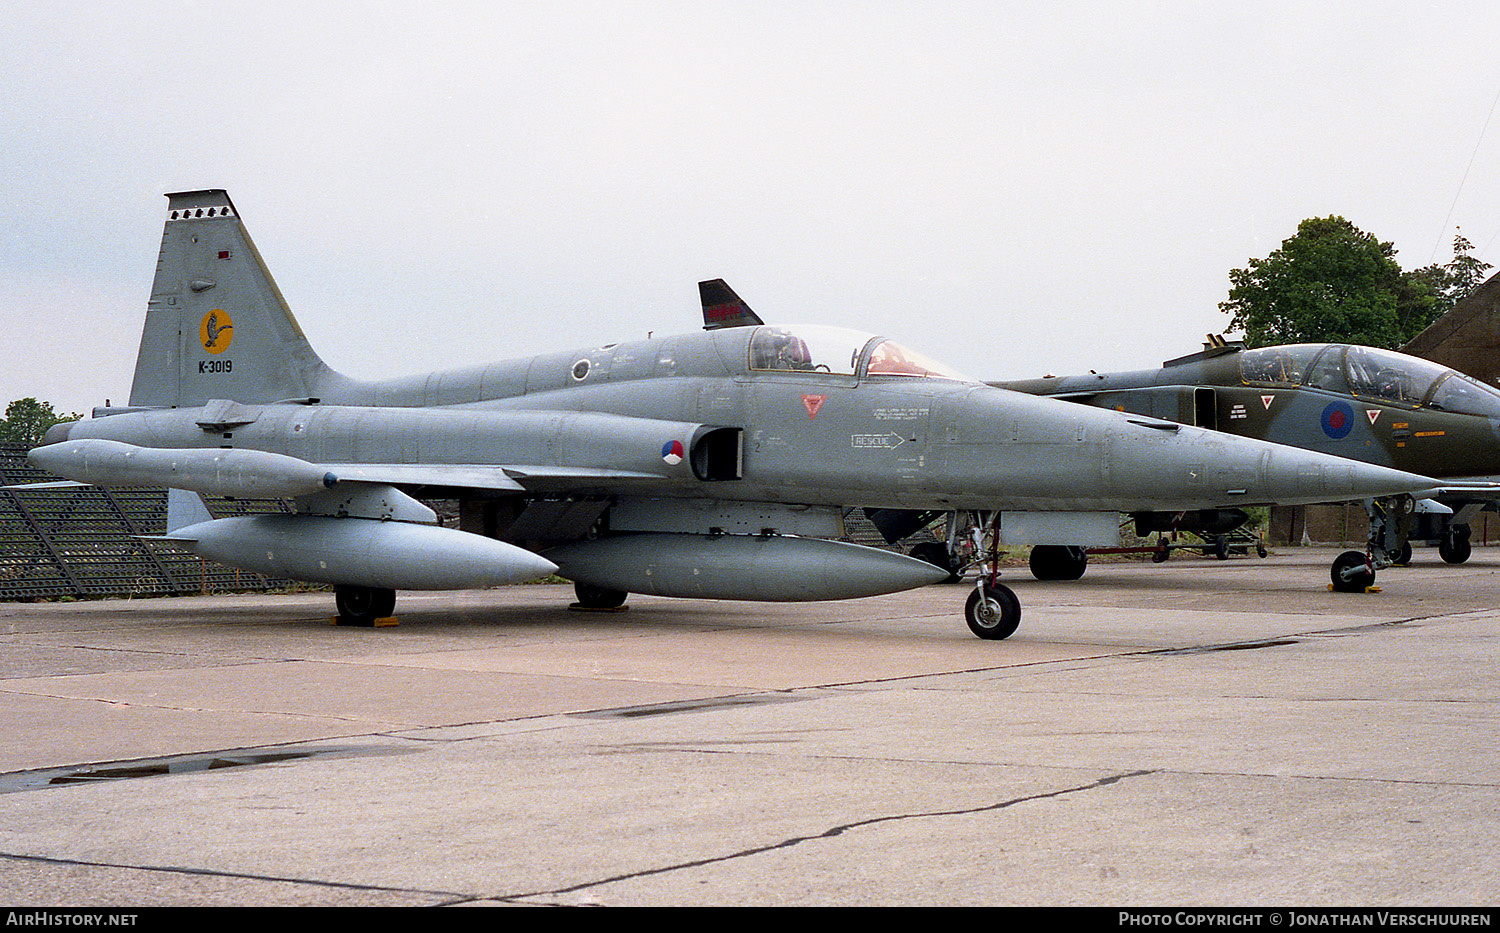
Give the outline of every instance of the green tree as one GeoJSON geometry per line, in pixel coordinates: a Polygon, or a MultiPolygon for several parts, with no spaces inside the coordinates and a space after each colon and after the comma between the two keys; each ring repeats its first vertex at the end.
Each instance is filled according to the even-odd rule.
{"type": "Polygon", "coordinates": [[[1447,267],[1434,264],[1403,274],[1398,294],[1397,316],[1400,339],[1392,348],[1404,344],[1448,311],[1456,300],[1450,297],[1449,277],[1447,267]]]}
{"type": "Polygon", "coordinates": [[[1264,259],[1250,259],[1247,268],[1232,270],[1229,298],[1218,307],[1232,316],[1231,329],[1242,329],[1248,346],[1309,342],[1348,342],[1388,348],[1400,347],[1476,289],[1492,266],[1472,256],[1472,244],[1459,233],[1455,235],[1453,260],[1404,273],[1396,261],[1394,246],[1362,231],[1340,216],[1304,219],[1295,235],[1264,259]]]}
{"type": "Polygon", "coordinates": [[[1340,216],[1302,220],[1295,235],[1264,259],[1250,259],[1247,268],[1232,270],[1229,298],[1218,307],[1232,316],[1231,327],[1243,330],[1248,346],[1309,342],[1352,342],[1382,347],[1398,346],[1402,342],[1399,310],[1402,294],[1402,271],[1394,258],[1394,246],[1362,231],[1340,216]]]}
{"type": "Polygon", "coordinates": [[[1473,247],[1471,242],[1461,234],[1461,231],[1455,231],[1453,248],[1454,258],[1442,268],[1444,272],[1444,297],[1448,302],[1449,308],[1458,301],[1466,297],[1474,291],[1485,281],[1487,271],[1493,267],[1490,263],[1484,262],[1471,255],[1473,247]]]}
{"type": "Polygon", "coordinates": [[[1473,245],[1459,232],[1455,232],[1453,244],[1453,259],[1445,265],[1433,264],[1404,274],[1405,293],[1402,304],[1398,311],[1404,343],[1454,307],[1456,303],[1471,294],[1486,279],[1486,273],[1492,266],[1472,255],[1473,245]]]}
{"type": "Polygon", "coordinates": [[[77,420],[82,416],[77,414],[57,415],[50,403],[28,397],[13,401],[6,407],[4,420],[0,422],[0,443],[22,444],[29,447],[34,446],[40,441],[49,427],[61,422],[77,420]]]}

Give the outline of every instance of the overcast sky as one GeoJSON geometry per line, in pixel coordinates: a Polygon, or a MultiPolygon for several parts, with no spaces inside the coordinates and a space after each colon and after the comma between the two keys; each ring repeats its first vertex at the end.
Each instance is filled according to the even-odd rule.
{"type": "Polygon", "coordinates": [[[700,328],[696,281],[723,276],[766,320],[839,325],[883,333],[984,379],[1147,367],[1199,348],[1204,334],[1225,330],[1228,271],[1275,249],[1305,217],[1338,214],[1395,246],[1404,269],[1449,260],[1455,226],[1475,243],[1479,257],[1500,266],[1500,120],[1486,127],[1500,89],[1500,3],[1328,2],[768,2],[139,2],[118,4],[8,0],[0,15],[0,401],[35,395],[71,412],[126,398],[165,214],[165,191],[226,187],[314,346],[333,367],[366,379],[700,328]]]}

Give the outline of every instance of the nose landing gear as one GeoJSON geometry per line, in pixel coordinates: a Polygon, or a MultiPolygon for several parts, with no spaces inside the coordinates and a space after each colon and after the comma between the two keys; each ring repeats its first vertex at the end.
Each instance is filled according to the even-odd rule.
{"type": "Polygon", "coordinates": [[[999,530],[996,523],[998,513],[976,522],[971,532],[974,554],[979,558],[977,586],[966,601],[965,618],[971,632],[981,639],[992,640],[1005,639],[1015,632],[1020,622],[1021,607],[1018,599],[1009,588],[998,582],[999,552],[999,530]]]}

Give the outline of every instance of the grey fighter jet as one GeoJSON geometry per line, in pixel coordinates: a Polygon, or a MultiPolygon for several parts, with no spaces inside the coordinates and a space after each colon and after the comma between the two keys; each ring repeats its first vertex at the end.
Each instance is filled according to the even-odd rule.
{"type": "Polygon", "coordinates": [[[980,574],[966,607],[966,622],[980,638],[1005,638],[1020,621],[1020,602],[996,577],[999,542],[1069,543],[1116,531],[1119,511],[1208,509],[1269,502],[1298,503],[1425,491],[1436,483],[1418,475],[1144,417],[1094,409],[989,387],[879,336],[834,327],[766,325],[726,301],[715,327],[697,333],[601,345],[426,375],[362,382],[331,370],[309,346],[224,190],[172,193],[128,407],[94,409],[93,418],[57,428],[29,457],[35,465],[73,481],[106,485],[155,485],[202,494],[288,497],[296,513],[203,520],[174,508],[164,539],[203,556],[262,573],[332,583],[342,619],[365,624],[393,610],[396,589],[490,586],[555,572],[574,581],[581,608],[616,608],[630,592],[706,599],[817,600],[876,595],[934,582],[946,574],[926,561],[837,541],[848,509],[982,511],[980,574]],[[460,500],[461,528],[441,527],[416,495],[460,500]]]}
{"type": "MultiPolygon", "coordinates": [[[[1004,388],[1184,423],[1438,477],[1444,482],[1432,499],[1414,502],[1408,498],[1367,500],[1372,525],[1367,553],[1342,553],[1330,572],[1335,589],[1356,591],[1373,583],[1375,569],[1410,560],[1409,534],[1436,542],[1443,560],[1459,564],[1470,556],[1469,521],[1481,508],[1495,509],[1500,489],[1500,391],[1443,366],[1397,352],[1357,345],[1319,344],[1273,346],[1253,349],[1211,335],[1203,351],[1164,362],[1161,369],[1055,377],[999,383],[1004,388]]],[[[1141,531],[1175,528],[1212,536],[1232,529],[1247,518],[1241,510],[1220,510],[1171,516],[1138,516],[1137,525],[1141,531]]]]}

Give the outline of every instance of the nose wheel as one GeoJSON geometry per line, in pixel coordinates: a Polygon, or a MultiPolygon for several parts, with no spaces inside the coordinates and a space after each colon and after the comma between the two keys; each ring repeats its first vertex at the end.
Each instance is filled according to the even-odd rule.
{"type": "Polygon", "coordinates": [[[1336,559],[1331,568],[1331,581],[1333,590],[1337,592],[1362,593],[1375,584],[1375,570],[1371,560],[1364,553],[1357,551],[1346,551],[1336,559]]]}
{"type": "Polygon", "coordinates": [[[1008,587],[997,583],[983,583],[970,594],[965,609],[966,622],[972,633],[981,639],[992,640],[1005,639],[1015,632],[1020,622],[1021,607],[1018,599],[1008,587]]]}

